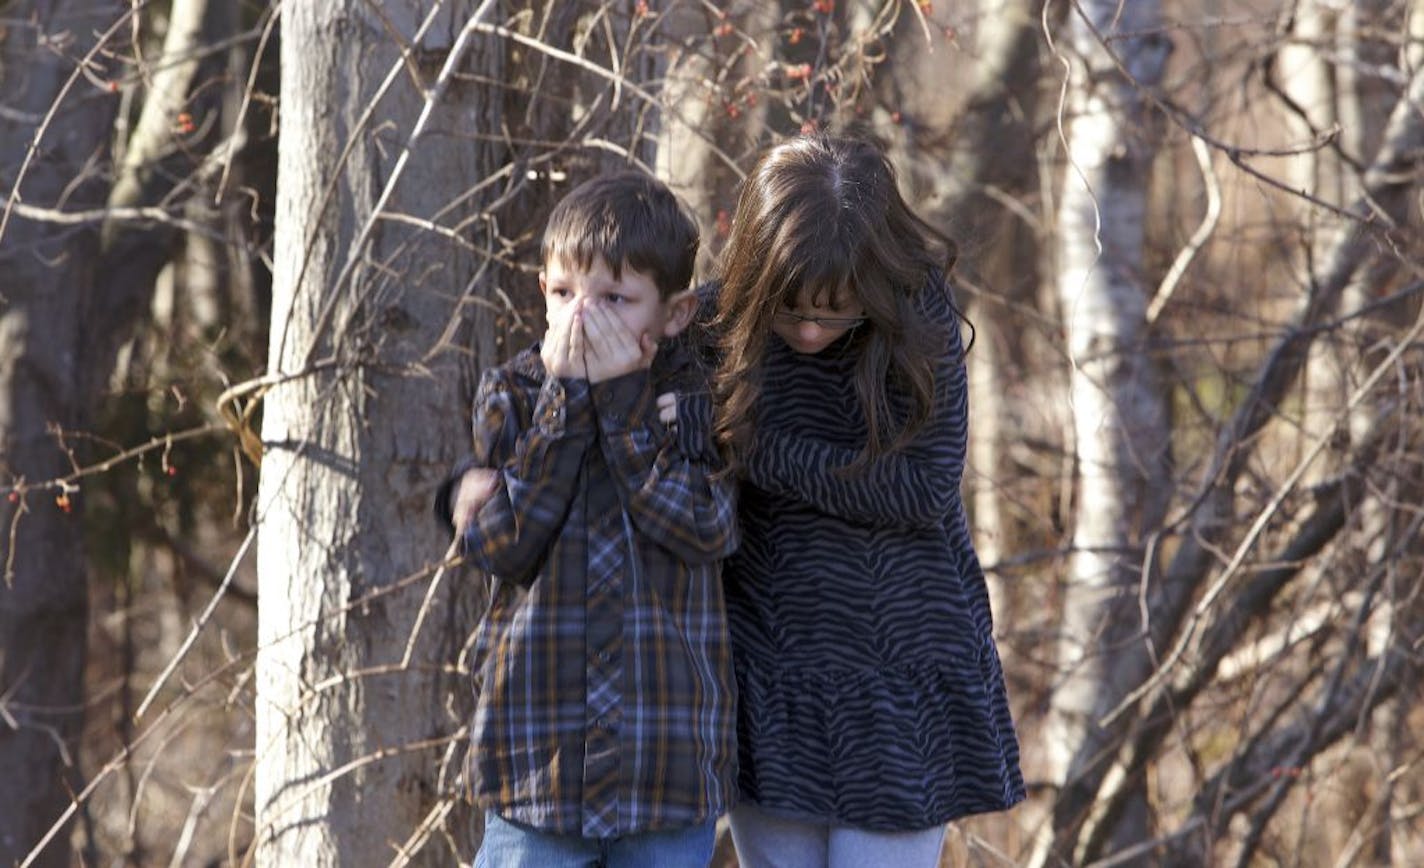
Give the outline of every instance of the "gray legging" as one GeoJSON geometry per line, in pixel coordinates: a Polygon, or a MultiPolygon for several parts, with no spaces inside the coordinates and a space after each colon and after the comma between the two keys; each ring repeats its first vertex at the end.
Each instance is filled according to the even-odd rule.
{"type": "Polygon", "coordinates": [[[749,802],[744,802],[729,814],[730,825],[740,865],[744,868],[870,868],[874,866],[895,866],[899,868],[934,868],[938,865],[945,832],[943,826],[905,832],[877,832],[788,817],[767,811],[749,802]]]}

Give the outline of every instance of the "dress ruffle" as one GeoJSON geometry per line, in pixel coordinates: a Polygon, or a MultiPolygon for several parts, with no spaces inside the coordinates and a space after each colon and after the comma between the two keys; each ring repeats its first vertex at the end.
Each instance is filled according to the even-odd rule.
{"type": "Polygon", "coordinates": [[[1003,690],[1000,664],[992,643],[985,643],[977,660],[917,663],[877,669],[829,668],[812,671],[740,659],[737,666],[739,698],[757,714],[741,716],[739,729],[742,793],[762,807],[872,830],[901,831],[939,825],[967,815],[1006,809],[1024,798],[1017,743],[1003,690]]]}

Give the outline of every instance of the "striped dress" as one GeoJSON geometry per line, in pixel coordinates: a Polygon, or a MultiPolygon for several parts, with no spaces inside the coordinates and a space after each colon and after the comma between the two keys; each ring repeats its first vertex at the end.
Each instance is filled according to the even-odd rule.
{"type": "Polygon", "coordinates": [[[854,332],[815,356],[795,353],[774,335],[769,339],[755,442],[741,488],[742,545],[723,570],[739,694],[738,733],[741,795],[768,810],[870,830],[899,831],[927,828],[970,814],[1006,809],[1024,798],[1015,730],[1010,716],[983,574],[972,543],[960,491],[967,432],[966,382],[958,325],[943,284],[936,280],[922,295],[919,308],[947,332],[945,356],[936,367],[936,405],[930,422],[911,446],[876,461],[864,475],[843,477],[833,471],[856,457],[867,432],[853,383],[854,332]]]}

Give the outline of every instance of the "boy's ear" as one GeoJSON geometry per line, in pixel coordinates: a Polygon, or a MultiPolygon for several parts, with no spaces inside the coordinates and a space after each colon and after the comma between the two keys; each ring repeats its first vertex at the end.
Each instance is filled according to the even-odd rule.
{"type": "Polygon", "coordinates": [[[665,303],[668,313],[668,318],[664,327],[662,337],[667,338],[675,337],[689,325],[698,308],[698,301],[695,288],[691,288],[670,297],[665,303]]]}
{"type": "Polygon", "coordinates": [[[546,273],[542,268],[538,273],[538,280],[540,293],[544,295],[547,295],[546,273]]]}

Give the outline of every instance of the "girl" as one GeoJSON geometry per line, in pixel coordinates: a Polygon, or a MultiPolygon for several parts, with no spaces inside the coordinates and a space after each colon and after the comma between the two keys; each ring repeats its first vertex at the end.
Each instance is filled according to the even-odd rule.
{"type": "Polygon", "coordinates": [[[813,135],[790,140],[764,153],[742,188],[721,271],[715,330],[721,345],[716,433],[741,481],[742,546],[724,571],[738,685],[741,805],[730,814],[734,840],[743,866],[936,866],[945,823],[964,815],[1005,809],[1024,798],[1015,731],[1010,717],[983,575],[970,536],[960,491],[967,427],[966,382],[959,319],[940,266],[953,260],[952,246],[908,209],[884,154],[866,142],[813,135]]]}

